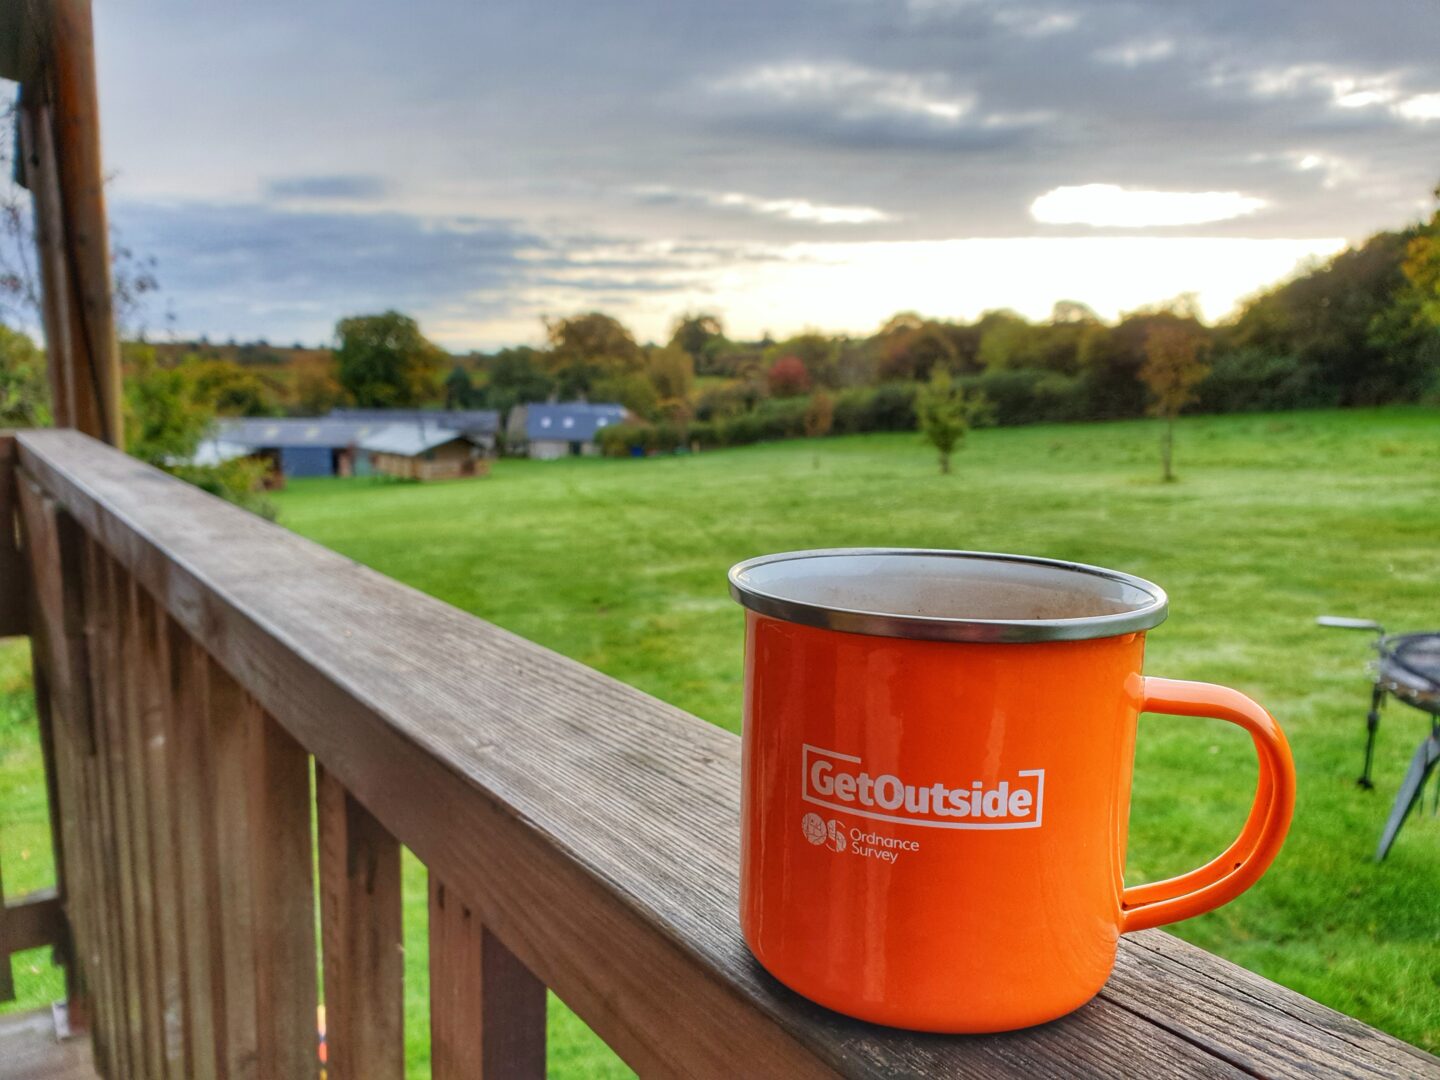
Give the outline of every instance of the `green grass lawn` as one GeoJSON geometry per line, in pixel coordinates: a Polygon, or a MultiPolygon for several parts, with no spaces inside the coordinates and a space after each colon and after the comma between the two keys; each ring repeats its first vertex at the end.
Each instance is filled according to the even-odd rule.
{"type": "MultiPolygon", "coordinates": [[[[1366,637],[1314,628],[1315,614],[1374,616],[1396,630],[1440,625],[1440,410],[1386,410],[1186,419],[1177,431],[1178,484],[1157,482],[1156,427],[1144,422],[977,431],[946,478],[916,435],[880,435],[785,443],[658,460],[500,461],[489,479],[426,486],[361,480],[296,482],[277,498],[283,523],[345,554],[735,731],[741,710],[741,613],[725,593],[724,572],[732,562],[759,553],[816,546],[899,545],[1025,552],[1107,565],[1154,579],[1171,594],[1172,615],[1149,639],[1149,673],[1229,683],[1266,703],[1288,730],[1301,779],[1295,823],[1284,852],[1259,886],[1219,911],[1174,927],[1181,936],[1414,1043],[1440,1050],[1440,823],[1428,812],[1409,823],[1385,865],[1369,861],[1388,803],[1425,725],[1419,713],[1392,705],[1382,728],[1374,793],[1356,789],[1368,692],[1366,637]]],[[[1219,852],[1237,832],[1252,793],[1255,769],[1247,736],[1220,723],[1147,716],[1138,749],[1127,878],[1133,883],[1190,869],[1219,852]]],[[[0,714],[0,787],[6,887],[44,861],[42,788],[9,705],[0,714]]],[[[417,1066],[425,1057],[423,871],[411,864],[407,905],[410,1044],[417,1066]]],[[[582,1076],[620,1068],[572,1016],[554,1005],[551,1071],[582,1076]]],[[[42,961],[22,994],[54,993],[58,984],[42,961]]],[[[0,668],[0,692],[23,704],[21,684],[0,668]]]]}

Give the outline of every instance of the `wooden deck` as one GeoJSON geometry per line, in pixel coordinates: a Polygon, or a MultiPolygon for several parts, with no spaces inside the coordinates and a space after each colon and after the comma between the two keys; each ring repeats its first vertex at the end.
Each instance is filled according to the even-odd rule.
{"type": "Polygon", "coordinates": [[[95,1080],[97,1074],[94,1068],[88,1038],[80,1036],[57,1041],[55,1025],[50,1009],[0,1016],[0,1077],[4,1080],[95,1080]]]}

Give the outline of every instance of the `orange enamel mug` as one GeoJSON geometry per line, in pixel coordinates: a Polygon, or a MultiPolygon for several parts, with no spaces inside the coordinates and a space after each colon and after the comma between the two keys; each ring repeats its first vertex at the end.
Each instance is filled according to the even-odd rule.
{"type": "Polygon", "coordinates": [[[897,549],[843,549],[778,554],[741,562],[729,572],[732,595],[747,608],[743,745],[741,924],[747,944],[764,967],[792,990],[838,1012],[885,1025],[936,1032],[995,1032],[1046,1022],[1078,1008],[1097,993],[1111,973],[1120,934],[1195,916],[1230,900],[1256,882],[1276,856],[1291,821],[1296,783],[1283,731],[1262,707],[1231,688],[1142,676],[1144,634],[1166,617],[1167,595],[1150,581],[1091,566],[1015,555],[897,549]],[[1261,763],[1255,800],[1238,840],[1208,865],[1169,880],[1127,889],[1123,881],[1137,717],[1144,711],[1229,720],[1251,734],[1261,763]]]}

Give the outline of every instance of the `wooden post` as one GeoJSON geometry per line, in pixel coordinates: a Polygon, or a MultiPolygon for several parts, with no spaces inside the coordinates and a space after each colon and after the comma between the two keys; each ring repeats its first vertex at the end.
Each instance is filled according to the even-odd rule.
{"type": "Polygon", "coordinates": [[[323,961],[326,1009],[327,1075],[335,1080],[397,1080],[404,1076],[402,899],[399,842],[317,762],[316,770],[323,961]]]}
{"type": "Polygon", "coordinates": [[[546,987],[482,924],[481,917],[432,873],[430,877],[429,946],[432,1076],[437,1080],[480,1078],[487,1080],[542,1080],[546,1072],[546,987]]]}
{"type": "Polygon", "coordinates": [[[137,878],[130,799],[127,790],[123,698],[123,658],[120,652],[116,582],[118,574],[113,561],[96,542],[87,539],[84,590],[87,609],[87,653],[90,658],[101,810],[102,841],[106,855],[106,880],[114,895],[106,905],[112,922],[105,935],[118,954],[119,987],[116,1048],[122,1075],[156,1075],[159,1071],[159,1042],[147,1045],[149,1005],[142,968],[137,878]]]}
{"type": "Polygon", "coordinates": [[[24,178],[35,199],[45,327],[50,354],[51,383],[58,426],[71,426],[113,445],[122,446],[121,374],[112,295],[111,269],[100,146],[91,0],[27,0],[28,28],[42,40],[36,71],[24,87],[24,120],[21,126],[24,178]]]}
{"type": "Polygon", "coordinates": [[[184,950],[184,924],[177,873],[178,844],[174,822],[174,802],[171,795],[174,751],[167,718],[171,678],[168,634],[153,599],[130,577],[129,582],[129,617],[133,659],[129,676],[136,685],[135,738],[139,741],[138,763],[142,771],[140,782],[146,794],[156,974],[163,1057],[166,1075],[181,1080],[196,1074],[186,1060],[184,979],[181,967],[184,950]]]}
{"type": "Polygon", "coordinates": [[[214,839],[214,765],[209,746],[208,689],[209,660],[206,654],[168,616],[164,619],[169,659],[169,707],[165,720],[172,751],[174,826],[183,950],[187,1060],[195,1080],[209,1080],[220,1075],[225,1058],[224,983],[221,959],[221,912],[218,853],[214,839]]]}
{"type": "Polygon", "coordinates": [[[214,769],[215,841],[218,854],[221,962],[223,967],[225,1075],[242,1078],[301,1078],[318,1074],[317,996],[309,761],[304,749],[249,697],[229,673],[212,660],[208,669],[208,720],[214,769]]]}
{"type": "Polygon", "coordinates": [[[97,800],[97,774],[82,603],[83,541],[77,524],[23,474],[18,477],[18,498],[31,584],[32,654],[37,710],[43,730],[49,731],[58,807],[52,811],[52,828],[57,829],[57,881],[67,917],[71,945],[67,965],[67,992],[72,1028],[92,1023],[96,1056],[103,1069],[113,1039],[114,969],[104,960],[106,947],[100,914],[105,895],[97,800]]]}

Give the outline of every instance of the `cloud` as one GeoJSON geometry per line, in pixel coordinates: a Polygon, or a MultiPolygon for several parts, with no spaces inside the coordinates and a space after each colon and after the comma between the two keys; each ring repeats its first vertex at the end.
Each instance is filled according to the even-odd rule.
{"type": "Polygon", "coordinates": [[[1206,191],[1200,192],[1133,190],[1109,183],[1057,187],[1036,198],[1029,209],[1035,221],[1047,224],[1077,224],[1090,226],[1131,228],[1187,226],[1227,220],[1254,213],[1266,205],[1265,200],[1237,192],[1206,191]]]}
{"type": "Polygon", "coordinates": [[[350,174],[295,176],[270,179],[265,186],[265,196],[278,201],[299,200],[373,200],[388,194],[389,186],[382,177],[374,175],[350,174]]]}
{"type": "Polygon", "coordinates": [[[895,215],[871,206],[816,203],[804,198],[768,198],[739,192],[683,191],[663,185],[639,185],[634,192],[644,202],[662,205],[694,205],[805,224],[827,226],[867,225],[895,221],[895,215]]]}
{"type": "Polygon", "coordinates": [[[958,94],[941,85],[942,79],[905,73],[885,72],[846,62],[829,61],[823,62],[799,61],[747,69],[717,81],[712,88],[719,93],[755,97],[781,104],[821,104],[834,109],[840,115],[857,120],[885,114],[922,119],[942,125],[956,125],[975,108],[974,95],[958,94]]]}
{"type": "Polygon", "coordinates": [[[1440,92],[1416,95],[1399,102],[1395,106],[1396,113],[1406,119],[1423,122],[1440,119],[1440,92]]]}
{"type": "Polygon", "coordinates": [[[721,120],[718,130],[772,139],[859,150],[985,151],[1016,145],[1034,129],[1054,119],[1053,109],[984,109],[979,95],[945,72],[920,70],[896,71],[844,61],[794,60],[740,69],[708,83],[706,89],[721,120]]]}
{"type": "Polygon", "coordinates": [[[1415,92],[1405,89],[1405,73],[1400,71],[1367,71],[1320,63],[1303,63],[1241,72],[1227,67],[1212,73],[1212,85],[1225,86],[1237,83],[1245,86],[1252,95],[1262,98],[1309,96],[1325,102],[1332,108],[1348,111],[1377,110],[1407,121],[1424,122],[1440,118],[1440,92],[1415,92]]]}
{"type": "Polygon", "coordinates": [[[1095,58],[1102,62],[1132,68],[1145,64],[1154,63],[1171,57],[1176,51],[1176,42],[1166,38],[1154,38],[1127,41],[1103,48],[1094,53],[1095,58]]]}
{"type": "MultiPolygon", "coordinates": [[[[793,243],[848,240],[903,245],[1003,242],[1120,227],[1234,241],[1350,237],[1414,220],[1435,182],[1430,134],[1440,116],[1435,0],[1407,0],[1384,19],[1357,2],[1146,4],[1128,0],[676,0],[664,5],[500,0],[469,6],[353,0],[339,22],[336,5],[253,0],[241,25],[216,5],[133,0],[95,7],[111,204],[135,251],[160,255],[162,283],[183,324],[217,333],[324,336],[337,316],[385,303],[411,308],[455,343],[534,333],[536,313],[622,296],[637,321],[669,319],[676,299],[714,284],[721,307],[758,311],[763,278],[793,243]],[[1094,179],[1126,192],[1125,225],[1098,226],[1093,204],[1064,225],[1036,220],[1034,197],[1094,179]],[[1135,201],[1145,192],[1170,196],[1159,210],[1135,201]],[[165,101],[165,125],[154,123],[154,102],[165,101]],[[215,71],[244,71],[245,79],[216,80],[215,71]]],[[[868,275],[894,272],[874,247],[837,247],[868,275]]],[[[788,285],[775,298],[820,322],[819,300],[788,285]]],[[[1017,306],[1044,290],[1005,276],[1017,306]]],[[[1092,277],[1126,276],[1128,267],[1096,264],[1092,277]]]]}
{"type": "Polygon", "coordinates": [[[992,17],[997,25],[1026,37],[1044,37],[1073,31],[1080,24],[1081,16],[1076,11],[1044,10],[1006,5],[993,10],[992,17]]]}
{"type": "Polygon", "coordinates": [[[274,339],[324,340],[339,317],[369,310],[425,308],[464,296],[474,298],[477,311],[504,301],[494,301],[557,256],[549,240],[514,222],[431,221],[395,213],[351,213],[287,211],[256,204],[173,203],[153,204],[118,201],[111,215],[133,249],[155,256],[162,300],[173,310],[178,330],[224,337],[263,333],[274,339]],[[539,260],[522,256],[526,252],[546,252],[539,260]]]}

